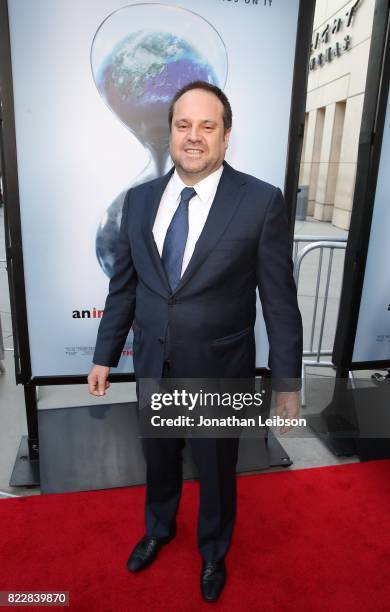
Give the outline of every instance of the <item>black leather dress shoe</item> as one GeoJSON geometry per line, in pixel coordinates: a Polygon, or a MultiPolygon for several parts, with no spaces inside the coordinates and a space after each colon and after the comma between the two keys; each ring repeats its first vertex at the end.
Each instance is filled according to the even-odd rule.
{"type": "Polygon", "coordinates": [[[215,562],[211,562],[203,561],[200,584],[201,582],[201,593],[206,602],[213,602],[217,600],[222,591],[226,581],[226,573],[225,564],[223,560],[215,562]]]}
{"type": "Polygon", "coordinates": [[[162,546],[170,541],[173,537],[170,538],[158,539],[154,537],[144,536],[137,544],[133,550],[127,562],[127,567],[129,571],[136,572],[146,568],[149,564],[153,562],[162,546]]]}

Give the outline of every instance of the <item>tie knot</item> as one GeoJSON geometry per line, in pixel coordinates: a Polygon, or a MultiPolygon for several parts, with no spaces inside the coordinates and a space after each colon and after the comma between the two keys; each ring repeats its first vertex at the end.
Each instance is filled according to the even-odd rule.
{"type": "Polygon", "coordinates": [[[181,192],[181,201],[188,203],[190,199],[196,195],[196,190],[192,187],[185,187],[181,192]]]}

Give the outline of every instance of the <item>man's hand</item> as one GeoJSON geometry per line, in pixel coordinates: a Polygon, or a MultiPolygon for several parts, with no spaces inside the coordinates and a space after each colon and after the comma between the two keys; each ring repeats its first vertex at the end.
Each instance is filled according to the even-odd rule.
{"type": "MultiPolygon", "coordinates": [[[[277,415],[283,418],[287,418],[292,419],[298,417],[300,410],[300,395],[299,391],[294,391],[290,392],[277,392],[275,396],[276,412],[277,415]]],[[[290,426],[283,425],[280,429],[280,433],[282,434],[286,433],[291,428],[291,424],[290,426]]]]}
{"type": "Polygon", "coordinates": [[[88,385],[89,393],[96,396],[100,396],[105,395],[105,391],[110,387],[110,382],[107,381],[108,376],[110,371],[110,367],[94,364],[88,376],[88,385]]]}

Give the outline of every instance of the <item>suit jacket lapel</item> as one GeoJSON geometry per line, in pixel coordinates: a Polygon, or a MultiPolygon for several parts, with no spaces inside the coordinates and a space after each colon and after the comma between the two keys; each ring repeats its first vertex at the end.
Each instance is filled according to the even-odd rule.
{"type": "Polygon", "coordinates": [[[214,246],[218,241],[229,223],[239,204],[244,193],[242,186],[245,182],[244,178],[224,161],[224,167],[214,200],[210,209],[205,225],[197,242],[193,254],[187,267],[176,289],[175,293],[179,291],[189,280],[212,250],[214,246]]]}
{"type": "Polygon", "coordinates": [[[149,187],[149,191],[144,212],[143,224],[142,224],[145,241],[151,258],[165,288],[168,293],[171,293],[171,291],[161,259],[153,235],[153,227],[160,201],[166,187],[174,171],[174,166],[168,173],[154,181],[149,187]]]}

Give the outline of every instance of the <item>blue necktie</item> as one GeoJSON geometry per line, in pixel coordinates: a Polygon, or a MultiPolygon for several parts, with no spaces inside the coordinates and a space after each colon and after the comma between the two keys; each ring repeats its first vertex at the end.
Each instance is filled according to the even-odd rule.
{"type": "Polygon", "coordinates": [[[184,252],[187,240],[189,227],[188,222],[188,204],[191,198],[196,195],[195,189],[191,187],[185,187],[182,191],[179,205],[174,214],[170,224],[167,230],[163,246],[162,255],[162,260],[168,279],[172,291],[174,291],[179,283],[180,279],[184,252]]]}

